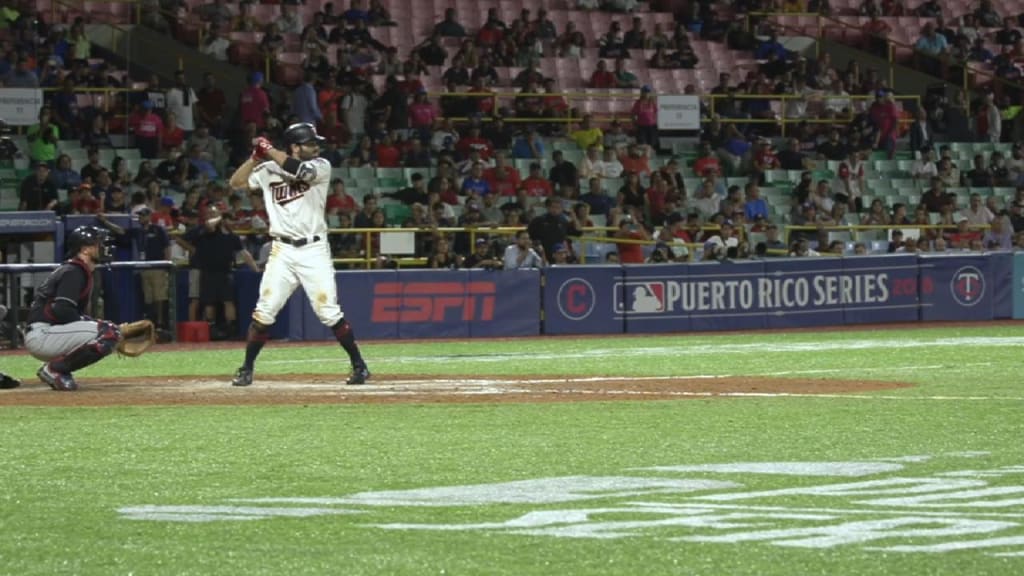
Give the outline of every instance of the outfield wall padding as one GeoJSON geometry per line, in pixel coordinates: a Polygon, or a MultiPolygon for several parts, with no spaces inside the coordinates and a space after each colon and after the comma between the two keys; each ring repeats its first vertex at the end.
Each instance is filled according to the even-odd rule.
{"type": "MultiPolygon", "coordinates": [[[[1013,317],[1017,283],[1023,283],[1024,263],[1012,253],[872,256],[841,258],[801,258],[691,264],[570,266],[528,271],[440,270],[348,271],[336,273],[341,303],[361,339],[457,338],[589,334],[634,334],[773,329],[919,321],[981,321],[1013,317]]],[[[300,291],[283,310],[273,334],[295,340],[322,340],[331,338],[300,291]]],[[[248,315],[257,297],[258,273],[237,272],[240,315],[248,315]]]]}

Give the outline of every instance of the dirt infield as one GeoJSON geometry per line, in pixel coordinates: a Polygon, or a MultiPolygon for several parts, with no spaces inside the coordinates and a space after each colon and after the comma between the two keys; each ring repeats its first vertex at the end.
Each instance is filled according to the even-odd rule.
{"type": "Polygon", "coordinates": [[[375,376],[370,385],[352,387],[343,385],[338,375],[276,375],[257,379],[250,388],[235,388],[229,385],[230,376],[216,380],[204,377],[105,380],[79,379],[81,390],[71,393],[58,393],[37,382],[27,383],[22,388],[0,392],[0,406],[123,406],[146,405],[291,405],[353,403],[374,404],[403,403],[475,403],[658,400],[724,397],[759,397],[851,394],[908,387],[912,385],[892,382],[740,377],[673,378],[669,377],[575,377],[533,376],[515,377],[473,376],[453,378],[421,376],[375,376]]]}

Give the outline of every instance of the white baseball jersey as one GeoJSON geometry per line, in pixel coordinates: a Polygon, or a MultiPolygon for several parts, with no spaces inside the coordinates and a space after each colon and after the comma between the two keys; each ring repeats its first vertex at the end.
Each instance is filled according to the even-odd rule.
{"type": "Polygon", "coordinates": [[[318,235],[325,240],[327,236],[327,225],[325,219],[325,208],[332,168],[328,159],[316,158],[301,163],[296,175],[290,174],[273,161],[265,161],[254,168],[248,180],[249,188],[261,190],[269,217],[269,231],[271,236],[299,239],[308,238],[318,235]]]}

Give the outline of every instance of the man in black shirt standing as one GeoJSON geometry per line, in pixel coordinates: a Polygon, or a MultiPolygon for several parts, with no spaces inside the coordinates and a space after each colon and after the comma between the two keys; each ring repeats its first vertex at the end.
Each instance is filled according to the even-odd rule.
{"type": "MultiPolygon", "coordinates": [[[[217,305],[222,303],[224,311],[224,318],[227,323],[227,334],[237,337],[237,313],[234,300],[234,288],[232,272],[236,254],[241,253],[248,266],[255,271],[260,270],[251,254],[243,246],[240,238],[227,227],[217,206],[207,208],[203,224],[191,230],[183,237],[177,237],[176,241],[191,254],[192,264],[200,273],[199,302],[204,308],[205,319],[212,325],[216,323],[217,305]]],[[[211,331],[211,333],[220,335],[224,332],[211,331]]]]}
{"type": "Polygon", "coordinates": [[[581,236],[582,232],[578,228],[574,215],[570,212],[571,217],[566,215],[563,210],[562,198],[551,196],[544,201],[548,212],[533,219],[528,226],[529,235],[535,246],[540,246],[544,249],[542,256],[550,263],[550,255],[554,254],[554,244],[565,243],[569,236],[581,236]]]}
{"type": "Polygon", "coordinates": [[[52,210],[57,206],[58,200],[57,190],[50,178],[50,169],[45,162],[37,162],[35,169],[35,173],[26,177],[21,183],[19,196],[20,200],[19,211],[29,211],[52,210]]]}
{"type": "Polygon", "coordinates": [[[549,179],[557,190],[561,190],[562,186],[568,186],[577,187],[579,178],[577,167],[571,162],[564,160],[563,152],[560,150],[555,150],[553,154],[553,165],[549,172],[549,179]]]}
{"type": "Polygon", "coordinates": [[[46,362],[37,372],[37,376],[54,390],[72,391],[78,388],[72,373],[97,362],[114,351],[121,338],[120,329],[110,321],[91,319],[91,296],[93,284],[93,271],[98,264],[109,260],[110,254],[106,231],[92,226],[81,226],[72,231],[67,240],[68,254],[72,257],[51,273],[37,290],[27,318],[28,328],[25,337],[25,346],[34,357],[46,362]]]}
{"type": "MultiPolygon", "coordinates": [[[[136,231],[136,238],[140,261],[165,261],[170,260],[170,241],[169,236],[163,226],[152,224],[152,212],[150,208],[146,207],[138,211],[138,218],[140,226],[136,231]]],[[[168,271],[164,269],[147,269],[140,272],[142,284],[143,300],[147,310],[147,315],[154,323],[158,329],[167,330],[165,308],[169,299],[169,284],[168,271]]]]}

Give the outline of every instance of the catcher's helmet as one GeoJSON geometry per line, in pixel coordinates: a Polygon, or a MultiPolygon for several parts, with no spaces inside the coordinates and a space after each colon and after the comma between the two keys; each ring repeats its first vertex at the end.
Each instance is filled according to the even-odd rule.
{"type": "Polygon", "coordinates": [[[289,146],[293,144],[304,144],[312,142],[322,143],[326,140],[317,134],[315,126],[309,123],[297,123],[289,126],[284,134],[285,141],[289,146]]]}
{"type": "Polygon", "coordinates": [[[66,244],[68,256],[72,257],[78,254],[84,247],[96,245],[100,247],[98,258],[100,262],[109,262],[112,258],[112,247],[109,243],[109,235],[107,230],[93,226],[86,225],[75,228],[67,237],[66,244]]]}

